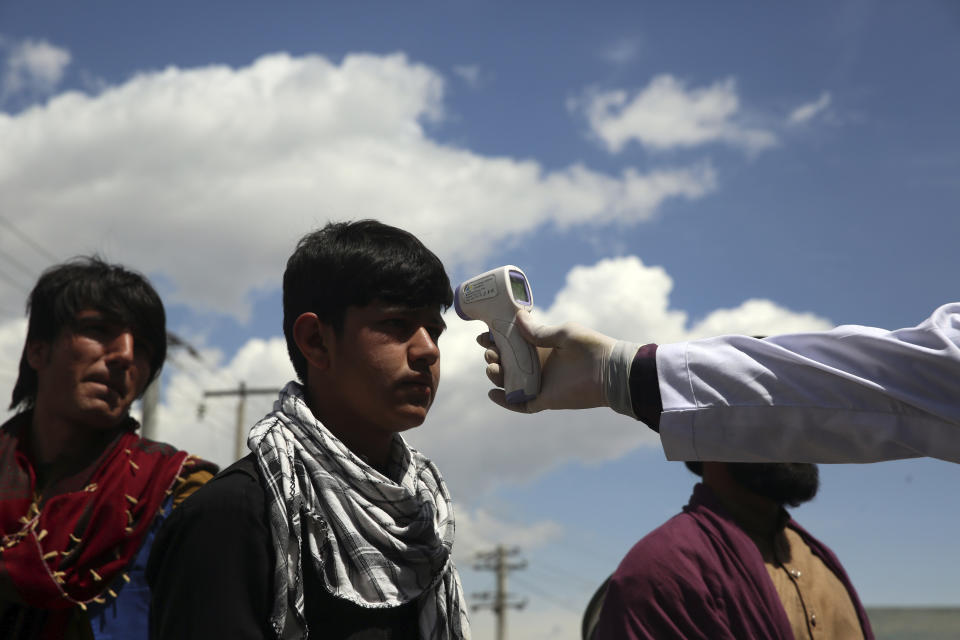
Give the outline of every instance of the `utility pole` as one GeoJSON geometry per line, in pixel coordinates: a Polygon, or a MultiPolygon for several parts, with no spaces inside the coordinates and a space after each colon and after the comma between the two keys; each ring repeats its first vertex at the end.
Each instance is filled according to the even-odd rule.
{"type": "MultiPolygon", "coordinates": [[[[151,382],[144,392],[142,399],[142,437],[152,439],[157,439],[157,408],[159,400],[162,375],[158,374],[151,382]]],[[[189,343],[172,332],[167,332],[166,337],[168,349],[168,356],[175,348],[184,348],[195,360],[202,360],[200,353],[189,343]]]]}
{"type": "Polygon", "coordinates": [[[142,399],[142,437],[150,439],[157,439],[157,408],[160,392],[160,380],[161,376],[157,375],[148,386],[144,392],[142,399]]]}
{"type": "Polygon", "coordinates": [[[280,388],[247,388],[245,382],[240,382],[239,387],[235,389],[204,391],[204,398],[223,396],[238,396],[237,413],[235,451],[236,460],[244,456],[246,448],[246,434],[245,407],[246,397],[250,395],[278,395],[280,388]]]}
{"type": "Polygon", "coordinates": [[[493,551],[477,553],[474,566],[474,570],[493,570],[496,574],[496,589],[495,593],[487,592],[476,593],[472,596],[481,601],[474,604],[475,609],[490,608],[496,616],[496,640],[506,640],[506,612],[508,608],[522,609],[526,604],[526,600],[515,600],[507,593],[506,586],[507,575],[508,571],[523,569],[528,565],[524,559],[511,564],[506,561],[508,557],[517,555],[521,552],[517,546],[508,548],[503,545],[498,545],[493,551]]]}

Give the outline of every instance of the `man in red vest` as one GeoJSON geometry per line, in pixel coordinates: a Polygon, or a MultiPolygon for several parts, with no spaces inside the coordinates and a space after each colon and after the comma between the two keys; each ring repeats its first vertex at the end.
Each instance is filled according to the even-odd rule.
{"type": "Polygon", "coordinates": [[[136,432],[139,425],[128,413],[132,404],[159,373],[166,354],[165,312],[158,294],[142,275],[95,258],[84,258],[51,267],[41,277],[28,298],[28,331],[10,407],[19,412],[0,428],[0,638],[145,638],[149,595],[142,573],[155,531],[172,507],[209,479],[217,468],[165,444],[143,439],[136,432]]]}

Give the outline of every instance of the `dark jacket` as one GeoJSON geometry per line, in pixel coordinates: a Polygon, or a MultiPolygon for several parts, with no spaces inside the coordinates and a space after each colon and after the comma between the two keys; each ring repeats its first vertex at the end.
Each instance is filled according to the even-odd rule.
{"type": "MultiPolygon", "coordinates": [[[[275,558],[262,479],[251,454],[226,469],[178,508],[163,526],[153,547],[147,570],[147,578],[153,593],[150,614],[151,637],[155,640],[177,640],[221,638],[261,640],[276,638],[268,622],[274,595],[273,575],[275,558]]],[[[307,560],[303,574],[306,618],[311,639],[390,640],[415,639],[418,634],[416,602],[390,609],[367,609],[329,595],[307,560]]]]}

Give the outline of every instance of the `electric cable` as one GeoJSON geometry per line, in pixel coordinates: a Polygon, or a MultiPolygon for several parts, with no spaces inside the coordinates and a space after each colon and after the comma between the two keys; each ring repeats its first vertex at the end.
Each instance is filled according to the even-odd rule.
{"type": "Polygon", "coordinates": [[[511,574],[510,579],[511,582],[515,582],[532,592],[543,598],[561,606],[568,610],[577,610],[578,607],[561,598],[551,594],[544,590],[539,586],[519,576],[511,574]]]}
{"type": "MultiPolygon", "coordinates": [[[[208,413],[203,418],[204,424],[213,427],[213,431],[223,436],[229,436],[233,437],[235,433],[235,427],[226,424],[208,413]]],[[[169,395],[174,396],[173,400],[188,406],[195,406],[199,403],[197,399],[191,398],[186,392],[174,387],[167,388],[168,398],[167,408],[170,410],[169,395]]]]}
{"type": "Polygon", "coordinates": [[[532,561],[528,564],[528,569],[537,573],[541,573],[554,580],[558,579],[569,581],[573,581],[583,588],[588,589],[594,589],[600,585],[596,582],[550,564],[538,559],[536,562],[532,561]]]}
{"type": "Polygon", "coordinates": [[[0,280],[4,281],[11,286],[17,289],[25,294],[29,295],[30,290],[23,285],[17,282],[5,273],[2,271],[0,271],[0,280]]]}
{"type": "MultiPolygon", "coordinates": [[[[204,358],[200,352],[193,350],[190,354],[196,362],[209,373],[219,378],[229,386],[238,386],[240,381],[234,375],[223,369],[216,368],[204,358]]],[[[173,361],[175,365],[185,372],[192,372],[191,377],[198,382],[202,382],[197,376],[195,368],[184,365],[181,361],[175,359],[175,355],[169,355],[167,361],[173,361]]]]}
{"type": "Polygon", "coordinates": [[[54,263],[60,262],[60,259],[44,247],[14,226],[11,222],[0,216],[0,223],[7,227],[9,229],[23,241],[39,253],[54,263]]]}
{"type": "Polygon", "coordinates": [[[8,253],[0,250],[0,256],[20,270],[23,274],[32,279],[36,277],[35,271],[8,253]]]}

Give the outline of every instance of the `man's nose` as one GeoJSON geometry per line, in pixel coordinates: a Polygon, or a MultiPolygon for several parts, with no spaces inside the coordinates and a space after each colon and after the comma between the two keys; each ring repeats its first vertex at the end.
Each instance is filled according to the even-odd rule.
{"type": "Polygon", "coordinates": [[[425,361],[429,364],[432,364],[438,360],[440,356],[440,351],[436,342],[429,332],[425,327],[419,327],[412,337],[410,345],[410,356],[413,361],[425,361]]]}
{"type": "Polygon", "coordinates": [[[133,363],[135,352],[135,342],[134,337],[131,331],[127,330],[120,332],[111,339],[107,346],[107,357],[109,362],[115,365],[128,366],[133,363]]]}

